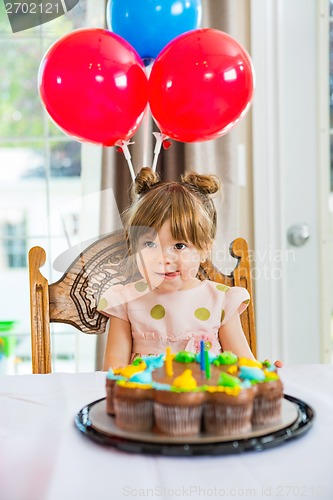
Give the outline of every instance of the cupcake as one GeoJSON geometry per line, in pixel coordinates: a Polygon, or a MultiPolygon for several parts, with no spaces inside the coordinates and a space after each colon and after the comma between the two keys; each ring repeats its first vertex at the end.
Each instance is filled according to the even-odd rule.
{"type": "Polygon", "coordinates": [[[146,368],[146,364],[140,359],[139,361],[134,361],[131,365],[113,370],[112,368],[109,368],[106,378],[106,410],[108,414],[112,416],[115,414],[114,403],[114,393],[116,382],[120,380],[126,380],[130,377],[135,373],[142,371],[146,368]]]}
{"type": "Polygon", "coordinates": [[[197,388],[197,383],[190,370],[186,369],[183,374],[177,377],[173,380],[172,385],[166,386],[167,384],[159,385],[159,390],[155,391],[154,409],[155,429],[158,432],[172,436],[186,436],[195,435],[199,433],[201,429],[201,420],[205,395],[201,388],[197,388]]]}
{"type": "Polygon", "coordinates": [[[207,433],[222,436],[230,436],[242,434],[249,432],[252,427],[251,419],[252,417],[254,392],[250,383],[244,383],[237,377],[221,372],[217,386],[206,386],[207,396],[206,403],[204,407],[204,428],[207,433]]]}
{"type": "Polygon", "coordinates": [[[127,381],[117,381],[114,392],[114,399],[115,421],[117,426],[125,431],[140,432],[151,431],[153,426],[153,404],[154,390],[152,386],[151,370],[148,369],[141,372],[137,372],[127,381]]]}
{"type": "Polygon", "coordinates": [[[252,425],[267,425],[274,424],[280,421],[282,413],[283,385],[276,371],[276,367],[268,362],[263,363],[260,368],[255,366],[248,366],[246,365],[240,366],[239,376],[241,379],[250,381],[255,391],[255,396],[253,406],[253,410],[252,425]]]}
{"type": "Polygon", "coordinates": [[[115,414],[114,405],[114,390],[117,380],[126,380],[125,376],[120,375],[116,375],[112,369],[111,367],[108,371],[106,378],[106,413],[112,416],[115,414]]]}

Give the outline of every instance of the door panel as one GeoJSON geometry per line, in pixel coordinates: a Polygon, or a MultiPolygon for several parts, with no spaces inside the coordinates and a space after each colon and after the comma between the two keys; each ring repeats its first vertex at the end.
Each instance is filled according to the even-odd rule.
{"type": "Polygon", "coordinates": [[[323,144],[320,135],[320,87],[318,53],[319,2],[311,0],[252,0],[252,53],[257,83],[253,109],[255,248],[257,275],[255,280],[256,302],[256,314],[259,357],[281,358],[286,362],[319,362],[325,359],[324,338],[327,333],[322,321],[323,287],[328,280],[323,280],[322,257],[326,250],[322,249],[323,237],[322,211],[318,194],[322,189],[321,179],[322,157],[320,152],[323,144]],[[309,234],[302,245],[294,245],[289,231],[295,226],[305,225],[309,234]]]}

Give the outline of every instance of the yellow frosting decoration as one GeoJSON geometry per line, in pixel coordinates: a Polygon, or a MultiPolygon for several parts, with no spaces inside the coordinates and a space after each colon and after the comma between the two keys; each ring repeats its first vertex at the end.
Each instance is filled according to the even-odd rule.
{"type": "Polygon", "coordinates": [[[231,396],[238,396],[241,390],[241,386],[230,387],[224,386],[207,386],[206,391],[210,393],[221,392],[231,396]]]}
{"type": "Polygon", "coordinates": [[[121,375],[127,378],[129,378],[135,373],[140,372],[146,369],[147,365],[143,360],[142,362],[135,366],[136,365],[129,365],[125,367],[116,369],[114,370],[114,374],[119,375],[121,375]]]}
{"type": "Polygon", "coordinates": [[[149,384],[143,384],[135,382],[125,381],[126,380],[121,380],[117,382],[117,384],[123,387],[125,387],[135,389],[137,388],[142,389],[151,389],[153,385],[149,384]]]}
{"type": "Polygon", "coordinates": [[[190,390],[197,388],[197,383],[195,379],[192,375],[192,370],[188,369],[186,369],[181,375],[175,378],[172,384],[174,386],[178,388],[180,388],[190,390]]]}
{"type": "Polygon", "coordinates": [[[229,374],[233,374],[237,372],[238,368],[237,365],[231,365],[227,370],[227,371],[229,374]]]}
{"type": "Polygon", "coordinates": [[[278,380],[279,378],[278,374],[274,372],[271,372],[267,370],[264,370],[265,377],[270,380],[278,380]]]}
{"type": "MultiPolygon", "coordinates": [[[[176,355],[175,353],[170,353],[170,355],[169,355],[172,360],[174,360],[174,359],[176,355]]],[[[164,361],[166,360],[166,355],[163,357],[164,361]]]]}
{"type": "Polygon", "coordinates": [[[240,366],[257,367],[261,369],[262,368],[262,364],[260,361],[244,358],[240,358],[239,361],[238,360],[240,366]]]}

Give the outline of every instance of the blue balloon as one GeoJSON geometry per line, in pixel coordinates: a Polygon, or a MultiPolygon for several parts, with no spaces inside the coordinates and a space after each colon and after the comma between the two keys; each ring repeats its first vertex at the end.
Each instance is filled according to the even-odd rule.
{"type": "Polygon", "coordinates": [[[202,10],[201,0],[109,0],[107,7],[107,21],[108,29],[119,35],[132,45],[143,59],[155,59],[162,49],[172,40],[182,33],[198,28],[201,24],[202,10]]]}

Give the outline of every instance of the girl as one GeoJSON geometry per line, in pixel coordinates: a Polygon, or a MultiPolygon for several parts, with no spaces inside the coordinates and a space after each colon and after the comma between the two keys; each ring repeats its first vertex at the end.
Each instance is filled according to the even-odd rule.
{"type": "Polygon", "coordinates": [[[110,317],[110,323],[104,359],[104,370],[128,365],[137,356],[162,354],[169,345],[173,353],[182,350],[199,352],[201,339],[215,356],[222,350],[232,351],[239,356],[254,359],[243,332],[239,316],[247,306],[249,299],[247,289],[240,287],[229,287],[207,280],[201,281],[197,276],[200,263],[206,260],[210,254],[216,231],[216,211],[210,196],[221,188],[218,179],[212,175],[185,174],[180,182],[160,182],[156,173],[149,168],[143,168],[137,176],[132,189],[138,198],[129,208],[125,214],[124,222],[130,255],[134,256],[142,278],[125,285],[114,285],[102,295],[98,308],[100,312],[110,317]]]}

